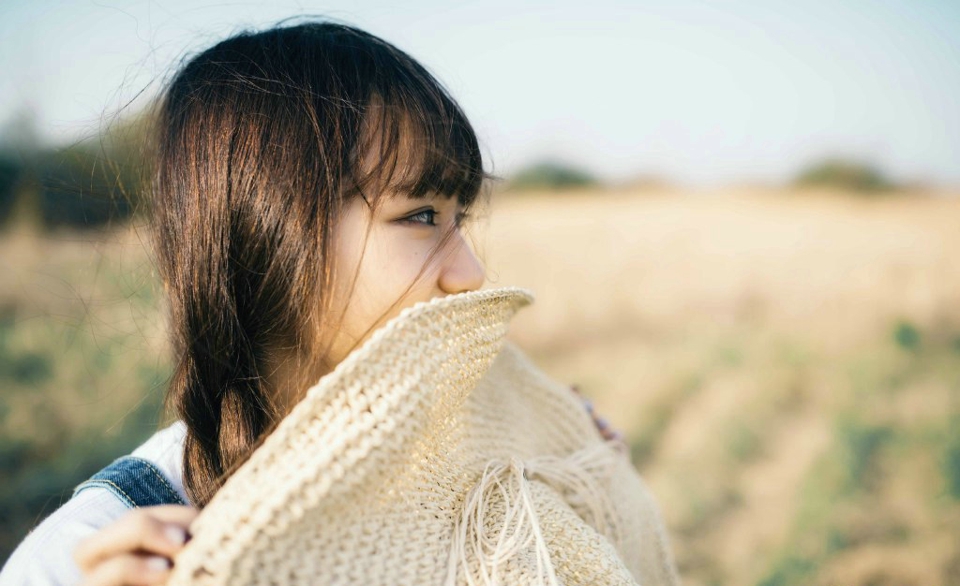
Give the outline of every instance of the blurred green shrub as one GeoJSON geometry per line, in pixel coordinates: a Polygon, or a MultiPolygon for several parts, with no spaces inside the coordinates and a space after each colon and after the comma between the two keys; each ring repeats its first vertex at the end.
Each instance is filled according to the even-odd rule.
{"type": "Polygon", "coordinates": [[[862,490],[868,492],[872,491],[878,488],[882,479],[882,472],[880,466],[880,451],[893,437],[894,431],[891,427],[883,425],[869,425],[853,419],[846,419],[838,423],[837,434],[846,466],[847,476],[847,488],[852,491],[862,490]]]}
{"type": "Polygon", "coordinates": [[[786,555],[777,560],[769,572],[758,584],[760,586],[789,586],[810,583],[810,578],[816,569],[816,563],[809,559],[794,554],[790,555],[786,555]]]}
{"type": "Polygon", "coordinates": [[[45,355],[33,352],[28,352],[18,355],[8,355],[4,352],[0,356],[0,379],[10,379],[22,385],[33,385],[43,383],[50,379],[53,373],[53,368],[50,358],[45,355]]]}
{"type": "Polygon", "coordinates": [[[727,432],[725,439],[727,450],[737,463],[743,463],[750,462],[759,456],[763,450],[763,438],[761,433],[756,428],[758,423],[742,420],[733,425],[727,432]]]}
{"type": "Polygon", "coordinates": [[[601,183],[596,177],[586,171],[567,164],[554,161],[544,161],[521,170],[510,179],[507,184],[508,189],[519,190],[559,190],[597,186],[601,183]]]}
{"type": "Polygon", "coordinates": [[[945,481],[948,494],[955,500],[960,500],[960,418],[955,418],[950,427],[950,436],[947,441],[943,452],[941,466],[945,481]]]}
{"type": "Polygon", "coordinates": [[[921,341],[921,335],[919,329],[914,325],[908,321],[902,320],[895,325],[893,332],[893,336],[894,340],[899,347],[905,350],[915,351],[919,348],[921,341]]]}
{"type": "Polygon", "coordinates": [[[829,187],[860,192],[879,192],[893,189],[897,186],[878,168],[865,162],[840,158],[829,158],[811,165],[802,170],[794,180],[794,185],[802,187],[829,187]]]}

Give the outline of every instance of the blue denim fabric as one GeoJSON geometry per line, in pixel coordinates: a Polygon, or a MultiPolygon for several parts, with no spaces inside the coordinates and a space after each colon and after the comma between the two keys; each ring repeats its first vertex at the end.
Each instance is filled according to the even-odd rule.
{"type": "Polygon", "coordinates": [[[110,490],[130,508],[151,506],[165,504],[186,504],[159,469],[147,460],[132,456],[122,456],[76,487],[73,492],[71,498],[86,488],[101,487],[110,490]]]}

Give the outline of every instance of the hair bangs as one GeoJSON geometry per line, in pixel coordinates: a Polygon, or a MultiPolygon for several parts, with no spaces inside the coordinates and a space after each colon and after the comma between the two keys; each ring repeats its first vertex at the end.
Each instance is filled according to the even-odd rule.
{"type": "Polygon", "coordinates": [[[363,122],[364,136],[359,145],[362,160],[357,185],[376,186],[376,192],[420,198],[435,194],[457,198],[460,204],[469,208],[478,196],[486,176],[476,135],[459,106],[434,83],[411,88],[402,87],[394,95],[385,97],[377,96],[369,102],[363,122]]]}

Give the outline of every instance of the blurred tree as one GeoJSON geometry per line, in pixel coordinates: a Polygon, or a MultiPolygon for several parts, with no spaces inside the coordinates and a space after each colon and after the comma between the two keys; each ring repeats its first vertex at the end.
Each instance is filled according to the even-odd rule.
{"type": "Polygon", "coordinates": [[[25,107],[21,107],[0,126],[0,225],[5,225],[16,211],[18,196],[18,186],[24,174],[25,167],[24,154],[29,158],[39,148],[39,140],[36,122],[36,116],[32,109],[25,107]]]}
{"type": "Polygon", "coordinates": [[[127,219],[143,210],[142,186],[144,164],[150,156],[144,152],[146,120],[142,115],[113,124],[96,137],[61,147],[42,147],[37,137],[33,115],[21,114],[6,124],[0,137],[0,223],[15,222],[35,222],[46,228],[62,226],[81,227],[95,227],[127,219]]]}
{"type": "Polygon", "coordinates": [[[5,151],[0,151],[0,225],[5,224],[11,216],[15,199],[15,187],[19,180],[22,169],[22,164],[18,157],[13,153],[5,151]]]}
{"type": "Polygon", "coordinates": [[[876,192],[894,189],[896,185],[878,168],[865,162],[840,158],[829,158],[811,165],[800,172],[794,181],[795,185],[804,187],[811,186],[831,187],[862,192],[876,192]]]}
{"type": "Polygon", "coordinates": [[[34,151],[38,149],[40,144],[39,134],[37,128],[37,118],[35,113],[31,108],[24,106],[15,111],[0,127],[0,150],[6,152],[19,150],[28,151],[34,151]]]}
{"type": "Polygon", "coordinates": [[[556,190],[581,187],[587,187],[599,185],[598,179],[588,172],[570,165],[554,161],[545,161],[533,165],[522,170],[516,174],[509,180],[507,185],[508,189],[525,190],[539,189],[556,190]]]}
{"type": "Polygon", "coordinates": [[[130,215],[130,207],[120,190],[109,161],[89,148],[73,146],[62,149],[43,151],[37,154],[34,169],[39,187],[40,207],[43,224],[47,227],[68,226],[80,227],[105,225],[113,219],[124,219],[130,215]]]}

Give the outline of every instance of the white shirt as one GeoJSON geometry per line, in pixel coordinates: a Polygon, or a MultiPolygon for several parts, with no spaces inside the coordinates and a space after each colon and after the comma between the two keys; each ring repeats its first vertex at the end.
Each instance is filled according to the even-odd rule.
{"type": "MultiPolygon", "coordinates": [[[[78,584],[82,578],[73,557],[73,551],[81,539],[110,524],[130,510],[118,497],[105,488],[93,486],[86,488],[53,512],[28,534],[9,558],[0,573],[0,586],[62,586],[78,584]]],[[[190,502],[184,490],[182,478],[182,458],[186,427],[182,421],[178,421],[157,432],[130,454],[149,461],[158,467],[170,481],[172,486],[185,502],[190,502]]]]}

